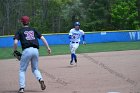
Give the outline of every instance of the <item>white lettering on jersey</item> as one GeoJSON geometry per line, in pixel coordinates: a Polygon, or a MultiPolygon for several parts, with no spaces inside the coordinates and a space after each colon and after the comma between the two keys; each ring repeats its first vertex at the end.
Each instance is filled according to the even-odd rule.
{"type": "Polygon", "coordinates": [[[25,31],[24,33],[26,36],[26,40],[34,40],[35,39],[34,35],[34,31],[25,31]]]}

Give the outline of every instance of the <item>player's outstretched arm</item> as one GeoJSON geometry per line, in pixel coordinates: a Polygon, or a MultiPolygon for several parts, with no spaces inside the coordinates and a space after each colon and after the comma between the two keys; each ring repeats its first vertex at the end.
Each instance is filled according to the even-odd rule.
{"type": "Polygon", "coordinates": [[[51,52],[51,50],[46,39],[45,40],[44,36],[41,36],[41,39],[47,48],[48,50],[49,55],[51,52]]]}

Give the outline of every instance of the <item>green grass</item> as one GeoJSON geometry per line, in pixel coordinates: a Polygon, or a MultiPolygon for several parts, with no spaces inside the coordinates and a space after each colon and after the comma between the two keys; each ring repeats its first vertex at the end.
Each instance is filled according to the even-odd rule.
{"type": "MultiPolygon", "coordinates": [[[[113,42],[111,43],[97,43],[84,45],[80,45],[78,49],[77,48],[77,53],[90,53],[101,52],[116,51],[131,50],[140,50],[140,42],[113,42]]],[[[50,55],[61,55],[68,54],[70,53],[69,46],[70,45],[54,45],[50,46],[52,50],[52,54],[50,55]]],[[[12,48],[0,48],[0,59],[6,59],[13,58],[12,52],[13,52],[12,48]]],[[[45,56],[47,55],[47,51],[46,47],[42,46],[41,46],[39,50],[40,54],[40,56],[45,56]]],[[[21,48],[17,49],[20,51],[21,51],[21,48]]]]}
{"type": "Polygon", "coordinates": [[[86,53],[101,52],[116,51],[132,50],[140,50],[140,42],[115,42],[111,43],[102,43],[90,44],[84,47],[84,45],[80,46],[77,52],[82,53],[86,53]]]}

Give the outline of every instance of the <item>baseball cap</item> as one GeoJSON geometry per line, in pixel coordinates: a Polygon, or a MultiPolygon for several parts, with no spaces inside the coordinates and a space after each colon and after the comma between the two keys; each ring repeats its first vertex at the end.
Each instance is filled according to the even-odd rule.
{"type": "Polygon", "coordinates": [[[22,16],[20,20],[23,24],[28,24],[30,20],[31,19],[27,16],[22,16]]]}
{"type": "Polygon", "coordinates": [[[76,22],[75,21],[74,26],[80,26],[80,22],[76,22]]]}

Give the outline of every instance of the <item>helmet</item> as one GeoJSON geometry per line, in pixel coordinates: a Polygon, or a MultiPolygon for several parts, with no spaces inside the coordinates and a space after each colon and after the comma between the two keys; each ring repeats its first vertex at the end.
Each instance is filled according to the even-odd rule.
{"type": "Polygon", "coordinates": [[[27,16],[22,16],[20,20],[23,24],[28,24],[30,20],[31,19],[27,16]]]}
{"type": "Polygon", "coordinates": [[[76,22],[75,21],[74,26],[80,26],[80,22],[76,22]]]}

